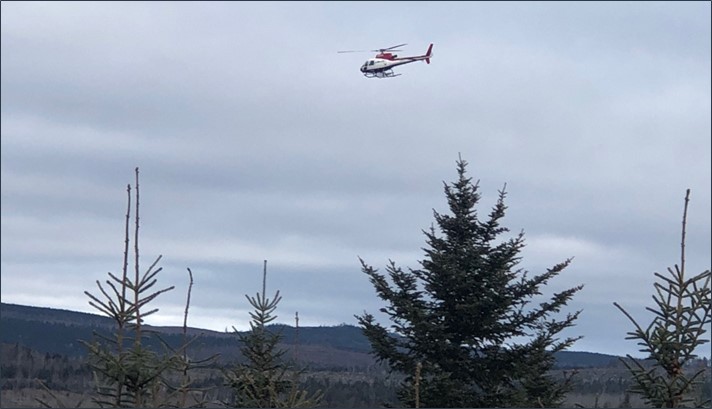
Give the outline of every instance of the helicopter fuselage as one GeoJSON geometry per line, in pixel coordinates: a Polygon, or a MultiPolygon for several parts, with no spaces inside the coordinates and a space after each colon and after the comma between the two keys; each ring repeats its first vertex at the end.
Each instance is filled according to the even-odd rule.
{"type": "Polygon", "coordinates": [[[418,61],[424,61],[429,64],[432,56],[432,43],[428,49],[425,55],[398,58],[397,55],[386,52],[382,52],[378,54],[373,58],[368,59],[360,68],[360,70],[366,77],[371,78],[376,77],[378,78],[393,77],[401,74],[394,74],[392,70],[395,67],[418,61]]]}
{"type": "Polygon", "coordinates": [[[397,66],[403,65],[409,63],[417,61],[413,59],[397,60],[391,60],[380,58],[370,58],[361,66],[360,70],[364,75],[369,76],[377,76],[376,74],[388,71],[397,66]]]}

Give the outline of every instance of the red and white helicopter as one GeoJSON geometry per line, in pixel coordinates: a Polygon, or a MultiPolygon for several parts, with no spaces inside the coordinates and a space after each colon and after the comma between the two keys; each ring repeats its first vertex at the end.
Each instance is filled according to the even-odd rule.
{"type": "MultiPolygon", "coordinates": [[[[387,78],[402,75],[400,74],[394,74],[393,69],[394,67],[418,61],[424,61],[430,65],[430,59],[433,55],[432,52],[433,44],[431,43],[428,48],[426,54],[418,56],[399,57],[391,52],[402,51],[396,49],[408,44],[402,44],[382,49],[374,50],[369,50],[372,52],[379,52],[376,56],[367,60],[361,67],[360,70],[366,78],[387,78]]],[[[366,50],[349,50],[345,51],[338,51],[338,53],[361,52],[366,52],[366,50]]]]}

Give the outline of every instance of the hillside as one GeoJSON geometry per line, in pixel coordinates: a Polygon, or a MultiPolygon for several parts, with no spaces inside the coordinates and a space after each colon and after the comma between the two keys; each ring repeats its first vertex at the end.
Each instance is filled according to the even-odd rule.
{"type": "MultiPolygon", "coordinates": [[[[46,392],[38,387],[37,379],[43,380],[52,390],[61,391],[66,407],[73,407],[93,392],[93,375],[87,363],[85,347],[78,340],[91,340],[94,332],[108,334],[114,325],[110,319],[97,315],[70,311],[1,303],[0,308],[0,342],[1,374],[0,407],[40,407],[35,398],[50,399],[46,392]]],[[[347,325],[328,327],[299,327],[298,340],[296,328],[286,325],[272,325],[273,330],[281,331],[287,355],[306,371],[302,383],[305,389],[313,392],[320,390],[324,392],[324,407],[381,407],[384,403],[395,404],[400,374],[389,374],[385,365],[376,363],[370,352],[370,345],[358,327],[347,325]]],[[[558,369],[551,372],[555,379],[563,379],[571,368],[578,368],[571,392],[567,395],[566,406],[582,405],[586,407],[618,407],[625,401],[630,383],[629,374],[615,356],[588,352],[565,351],[557,354],[558,369]]],[[[194,328],[190,328],[191,334],[202,334],[187,352],[192,359],[199,359],[218,353],[220,357],[215,365],[196,372],[196,386],[214,388],[211,396],[220,401],[226,400],[231,392],[223,385],[220,368],[240,358],[237,338],[232,334],[194,328]]],[[[169,344],[178,345],[182,342],[181,327],[152,327],[169,344]]],[[[633,395],[629,403],[635,407],[642,407],[642,401],[633,395]]],[[[85,400],[82,407],[92,407],[91,401],[85,400]]],[[[711,385],[707,384],[701,393],[708,393],[711,385]]]]}
{"type": "MultiPolygon", "coordinates": [[[[86,350],[79,340],[91,340],[94,332],[108,334],[114,324],[111,319],[99,315],[65,310],[3,303],[0,306],[0,342],[8,344],[20,344],[42,353],[59,354],[74,357],[85,356],[86,350]]],[[[293,350],[298,340],[300,360],[312,368],[344,368],[354,369],[372,366],[376,363],[370,354],[370,344],[359,328],[351,325],[308,327],[300,327],[297,340],[296,328],[288,325],[276,324],[269,327],[282,333],[284,347],[289,350],[293,350]]],[[[189,334],[202,334],[190,352],[196,358],[206,357],[219,352],[224,360],[231,361],[239,358],[236,346],[236,337],[232,334],[197,328],[189,328],[189,334]]],[[[575,368],[606,367],[617,364],[618,360],[615,356],[590,352],[564,351],[557,354],[557,365],[562,368],[575,368]]],[[[162,338],[171,345],[180,345],[182,328],[170,327],[149,327],[153,330],[161,334],[162,338]]]]}

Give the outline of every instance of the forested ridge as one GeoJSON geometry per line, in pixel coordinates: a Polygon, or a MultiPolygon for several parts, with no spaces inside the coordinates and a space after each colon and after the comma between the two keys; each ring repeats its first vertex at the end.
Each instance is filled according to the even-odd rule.
{"type": "MultiPolygon", "coordinates": [[[[76,340],[91,338],[92,330],[107,325],[107,318],[98,315],[64,310],[2,303],[0,307],[1,375],[3,402],[15,402],[14,407],[39,407],[33,396],[42,396],[43,392],[33,380],[37,377],[51,387],[65,392],[65,397],[78,401],[83,394],[91,390],[92,381],[90,369],[86,362],[86,349],[76,340]]],[[[303,327],[299,329],[300,352],[304,365],[311,371],[305,381],[306,388],[324,391],[324,405],[330,407],[378,407],[384,402],[396,403],[395,390],[397,379],[388,379],[386,368],[376,364],[368,352],[369,348],[360,328],[348,325],[331,327],[303,327]]],[[[630,382],[625,369],[616,356],[591,352],[564,351],[557,353],[557,372],[578,368],[579,374],[568,402],[593,407],[598,399],[598,406],[618,407],[624,402],[630,382]]],[[[239,359],[233,334],[193,328],[197,332],[203,332],[204,354],[218,350],[225,361],[239,359]]],[[[285,335],[285,348],[290,350],[295,328],[289,325],[277,324],[285,335]]],[[[216,369],[213,374],[206,375],[197,385],[204,386],[221,384],[216,369]]],[[[166,327],[168,341],[180,342],[174,328],[166,327]]],[[[708,361],[701,360],[698,365],[704,365],[708,361]]],[[[632,395],[627,397],[636,403],[632,395]]]]}
{"type": "MultiPolygon", "coordinates": [[[[70,357],[86,357],[87,351],[77,340],[91,338],[94,331],[107,334],[111,331],[112,321],[108,318],[95,314],[40,307],[3,303],[0,306],[0,342],[7,344],[19,344],[41,353],[58,354],[70,357]]],[[[359,327],[345,324],[336,326],[300,327],[298,339],[302,352],[307,354],[305,358],[309,358],[309,346],[325,349],[334,350],[334,367],[363,366],[372,359],[368,356],[371,350],[370,344],[359,327]],[[349,359],[357,358],[363,358],[350,363],[349,359]]],[[[618,357],[612,355],[586,351],[562,351],[557,354],[557,367],[565,368],[586,367],[604,367],[615,364],[618,357]]],[[[215,349],[231,359],[238,358],[234,334],[197,328],[189,328],[190,333],[202,333],[197,355],[215,349]]],[[[283,334],[285,347],[295,346],[297,339],[295,326],[283,324],[274,324],[269,327],[283,334]]],[[[176,327],[150,327],[163,334],[162,338],[171,344],[177,345],[181,340],[176,327]]]]}

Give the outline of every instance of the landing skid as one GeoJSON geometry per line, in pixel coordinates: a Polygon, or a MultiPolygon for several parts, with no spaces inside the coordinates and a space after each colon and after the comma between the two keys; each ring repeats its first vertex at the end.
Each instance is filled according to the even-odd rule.
{"type": "Polygon", "coordinates": [[[365,71],[364,76],[368,78],[391,78],[396,77],[401,75],[403,74],[396,74],[391,70],[386,70],[388,71],[372,72],[366,72],[365,71]]]}

